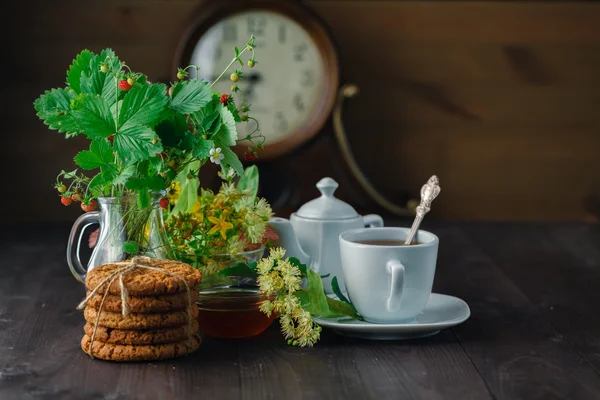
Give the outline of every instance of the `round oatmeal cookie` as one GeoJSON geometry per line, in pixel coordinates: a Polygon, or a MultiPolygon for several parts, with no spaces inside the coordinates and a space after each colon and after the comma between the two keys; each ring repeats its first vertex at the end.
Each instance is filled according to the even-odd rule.
{"type": "MultiPolygon", "coordinates": [[[[104,343],[94,339],[92,353],[93,357],[105,360],[114,361],[141,361],[160,360],[176,358],[190,354],[197,350],[201,342],[200,336],[196,334],[190,339],[173,343],[152,345],[124,345],[104,343]]],[[[90,346],[91,338],[86,333],[81,340],[81,346],[84,352],[90,355],[90,346]]]]}
{"type": "MultiPolygon", "coordinates": [[[[186,286],[180,278],[158,271],[141,268],[137,268],[123,275],[124,284],[130,296],[145,296],[169,294],[186,292],[186,286]]],[[[151,267],[163,269],[171,273],[176,274],[185,280],[192,291],[201,281],[202,276],[200,271],[183,262],[168,260],[158,260],[145,257],[139,257],[143,264],[151,267]]],[[[95,289],[100,283],[114,272],[126,264],[121,263],[109,263],[97,267],[88,273],[85,282],[87,289],[91,291],[95,289]]],[[[116,295],[120,294],[119,280],[115,279],[110,286],[109,293],[116,295]]],[[[103,294],[106,290],[106,283],[98,289],[97,293],[103,294]]]]}
{"type": "MultiPolygon", "coordinates": [[[[198,332],[199,328],[197,320],[192,320],[191,328],[186,325],[177,327],[141,330],[125,330],[108,328],[99,326],[96,330],[94,340],[106,343],[125,345],[149,345],[171,343],[186,340],[190,332],[194,334],[198,332]]],[[[91,337],[94,331],[94,325],[88,322],[84,327],[84,332],[91,337]]]]}
{"type": "MultiPolygon", "coordinates": [[[[102,310],[97,325],[109,328],[120,329],[150,329],[165,328],[185,325],[189,322],[187,310],[183,310],[166,313],[130,313],[127,317],[123,317],[121,313],[109,312],[102,310]]],[[[84,311],[84,317],[86,321],[96,325],[97,318],[98,314],[97,310],[88,306],[84,311]]],[[[192,304],[192,315],[194,319],[198,317],[198,305],[192,304]]]]}
{"type": "MultiPolygon", "coordinates": [[[[181,310],[186,308],[188,304],[188,296],[185,292],[183,293],[152,296],[129,296],[127,299],[127,305],[130,311],[134,313],[162,313],[177,310],[181,310]]],[[[120,313],[122,310],[121,295],[109,295],[106,298],[103,305],[103,311],[114,312],[120,313]]],[[[96,294],[88,301],[87,305],[98,310],[101,304],[104,294],[96,294]]],[[[195,303],[198,300],[199,294],[195,289],[191,293],[191,304],[195,303]]]]}

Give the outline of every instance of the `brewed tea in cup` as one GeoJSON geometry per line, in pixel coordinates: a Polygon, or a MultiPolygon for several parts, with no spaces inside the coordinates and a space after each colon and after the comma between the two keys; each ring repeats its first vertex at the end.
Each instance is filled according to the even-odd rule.
{"type": "Polygon", "coordinates": [[[345,231],[339,236],[341,260],[347,294],[359,313],[366,321],[376,323],[398,323],[412,321],[423,311],[429,299],[435,272],[439,241],[438,237],[430,232],[419,230],[411,245],[404,244],[410,228],[370,228],[345,231]]]}

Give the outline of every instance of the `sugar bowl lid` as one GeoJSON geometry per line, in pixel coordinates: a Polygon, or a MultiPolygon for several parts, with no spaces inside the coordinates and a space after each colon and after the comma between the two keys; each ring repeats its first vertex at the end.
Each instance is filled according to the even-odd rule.
{"type": "Polygon", "coordinates": [[[324,220],[336,220],[356,218],[358,214],[354,208],[348,204],[336,198],[333,194],[339,185],[336,181],[329,177],[325,177],[318,182],[316,186],[321,193],[321,196],[304,204],[296,213],[298,217],[311,219],[324,220]]]}

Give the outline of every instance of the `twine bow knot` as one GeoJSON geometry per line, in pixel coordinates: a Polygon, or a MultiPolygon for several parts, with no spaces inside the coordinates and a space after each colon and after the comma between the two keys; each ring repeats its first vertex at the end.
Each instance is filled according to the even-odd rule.
{"type": "MultiPolygon", "coordinates": [[[[86,297],[77,307],[78,310],[84,309],[93,296],[96,295],[101,288],[106,285],[106,289],[97,312],[96,320],[90,341],[88,354],[93,358],[93,345],[98,325],[105,300],[109,293],[109,289],[115,280],[119,279],[119,284],[121,299],[122,316],[125,318],[130,314],[130,310],[127,304],[127,300],[129,296],[128,291],[124,283],[124,276],[128,273],[139,268],[158,272],[178,278],[183,284],[186,290],[187,296],[187,308],[186,306],[188,320],[187,331],[189,340],[193,336],[192,327],[192,319],[193,321],[192,307],[191,290],[185,278],[180,275],[159,267],[152,266],[152,258],[145,256],[134,256],[132,260],[117,262],[113,264],[121,266],[100,282],[86,297]]],[[[179,263],[176,261],[161,261],[161,265],[179,263]]]]}

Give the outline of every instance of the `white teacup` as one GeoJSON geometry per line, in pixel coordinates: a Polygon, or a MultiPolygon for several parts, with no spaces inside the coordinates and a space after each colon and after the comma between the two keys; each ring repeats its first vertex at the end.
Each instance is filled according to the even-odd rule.
{"type": "Polygon", "coordinates": [[[413,245],[408,246],[402,245],[411,229],[388,227],[350,230],[342,233],[339,238],[342,267],[348,296],[361,316],[367,321],[375,323],[396,323],[410,321],[417,317],[425,307],[430,297],[435,272],[439,241],[438,237],[432,233],[420,230],[413,241],[413,245]]]}

